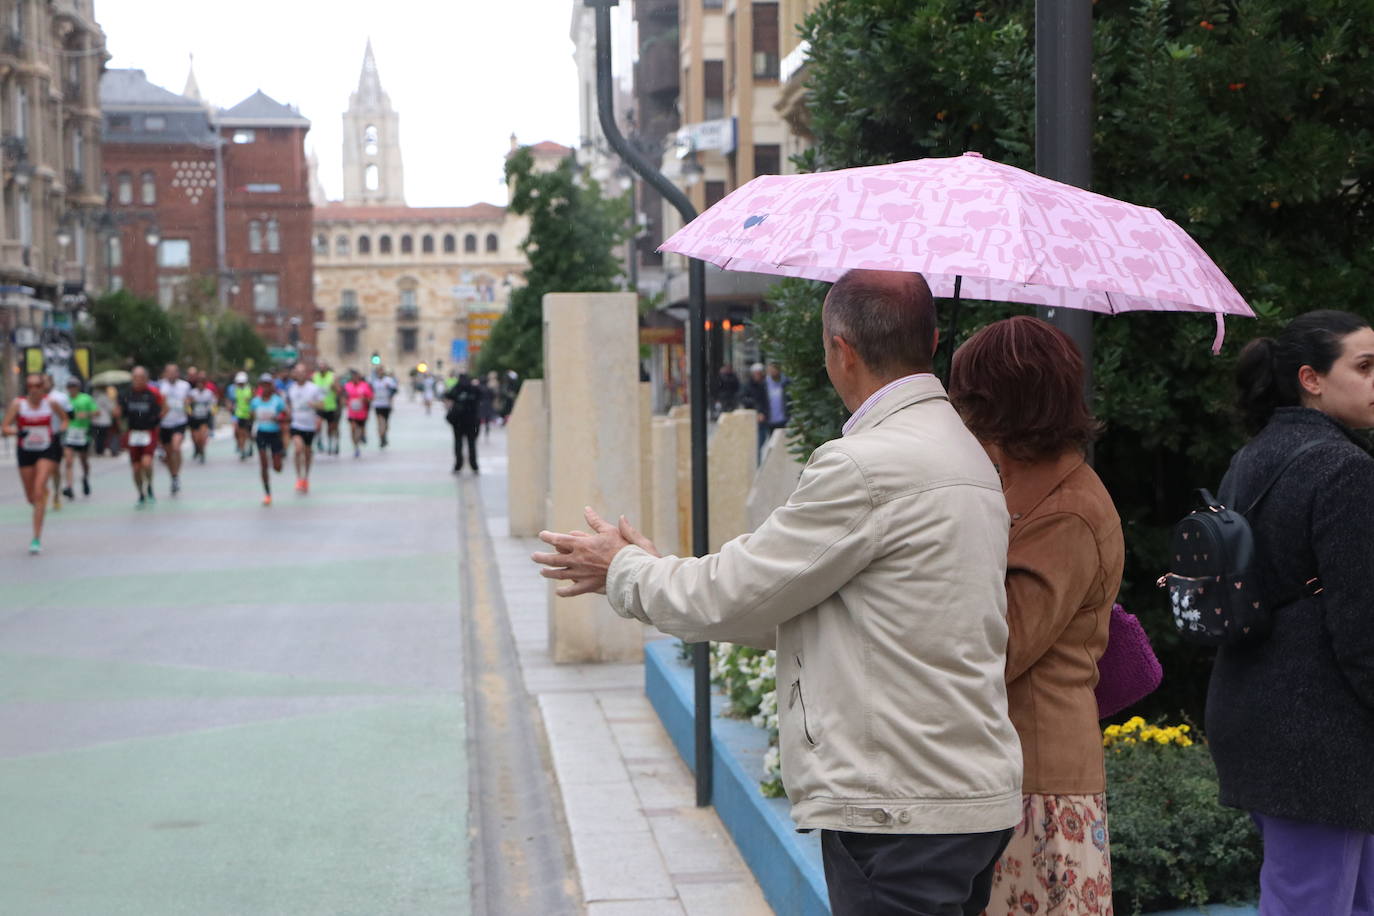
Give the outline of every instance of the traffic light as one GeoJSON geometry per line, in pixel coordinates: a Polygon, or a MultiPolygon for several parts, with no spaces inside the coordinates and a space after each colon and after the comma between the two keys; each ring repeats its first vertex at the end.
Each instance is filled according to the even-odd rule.
{"type": "Polygon", "coordinates": [[[381,358],[378,352],[374,351],[371,357],[371,364],[376,366],[381,364],[381,358]]]}

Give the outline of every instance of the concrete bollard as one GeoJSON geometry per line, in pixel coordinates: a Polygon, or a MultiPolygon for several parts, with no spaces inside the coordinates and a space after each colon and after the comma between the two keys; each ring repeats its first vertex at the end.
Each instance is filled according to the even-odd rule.
{"type": "Polygon", "coordinates": [[[741,409],[722,414],[708,448],[709,512],[710,550],[715,553],[726,542],[750,530],[746,508],[746,501],[755,475],[757,440],[757,412],[752,409],[741,409]]]}
{"type": "Polygon", "coordinates": [[[523,383],[507,423],[508,473],[508,510],[510,533],[512,537],[534,537],[545,527],[546,500],[549,482],[548,469],[548,418],[543,379],[529,379],[523,383]]]}

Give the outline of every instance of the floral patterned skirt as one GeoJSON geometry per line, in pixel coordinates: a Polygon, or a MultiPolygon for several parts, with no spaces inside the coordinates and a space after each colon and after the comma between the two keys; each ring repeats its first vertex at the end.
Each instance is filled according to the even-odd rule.
{"type": "Polygon", "coordinates": [[[1085,795],[1024,795],[1022,820],[995,869],[992,891],[986,916],[1025,916],[1047,914],[1054,916],[1110,916],[1113,912],[1105,794],[1085,795]]]}

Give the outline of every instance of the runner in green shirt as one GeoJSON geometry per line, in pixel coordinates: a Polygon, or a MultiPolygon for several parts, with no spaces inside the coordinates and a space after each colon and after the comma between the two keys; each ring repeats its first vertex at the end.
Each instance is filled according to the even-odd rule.
{"type": "Polygon", "coordinates": [[[324,361],[320,361],[312,378],[313,383],[324,392],[324,401],[317,412],[324,422],[324,426],[317,451],[326,454],[339,454],[339,427],[340,415],[339,396],[340,386],[335,373],[324,361]]]}
{"type": "Polygon", "coordinates": [[[229,401],[232,405],[236,424],[235,429],[236,448],[241,461],[245,460],[253,454],[253,447],[250,436],[252,428],[252,412],[250,404],[254,394],[246,372],[241,371],[236,374],[233,382],[228,388],[226,394],[229,401]]]}
{"type": "Polygon", "coordinates": [[[62,492],[69,499],[74,499],[74,472],[75,458],[79,455],[82,468],[82,481],[83,495],[89,496],[91,491],[89,482],[90,466],[89,458],[91,441],[91,419],[100,411],[93,397],[82,390],[82,381],[74,375],[67,381],[67,392],[71,405],[70,419],[64,439],[63,447],[66,485],[62,492]]]}

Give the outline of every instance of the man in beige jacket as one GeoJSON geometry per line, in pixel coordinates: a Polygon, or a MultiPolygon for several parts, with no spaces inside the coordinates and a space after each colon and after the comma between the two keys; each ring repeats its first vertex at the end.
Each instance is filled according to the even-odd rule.
{"type": "Polygon", "coordinates": [[[755,531],[702,558],[662,557],[623,517],[617,527],[587,510],[592,533],[540,534],[558,552],[535,554],[545,576],[568,581],[559,594],[605,591],[614,610],[689,641],[720,640],[771,647],[776,642],[782,776],[799,830],[822,829],[822,851],[833,911],[842,914],[976,914],[986,907],[994,865],[1021,816],[1021,753],[1008,713],[1004,675],[1007,637],[1005,579],[1009,520],[998,476],[982,447],[964,427],[930,369],[937,336],[932,298],[923,277],[911,273],[852,271],[833,286],[824,306],[824,345],[829,379],[852,414],[841,437],[816,449],[791,498],[755,531]]]}

